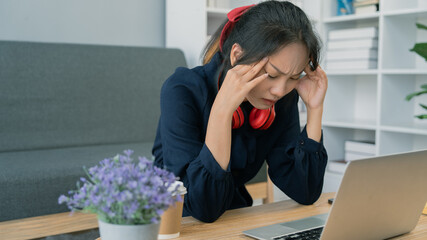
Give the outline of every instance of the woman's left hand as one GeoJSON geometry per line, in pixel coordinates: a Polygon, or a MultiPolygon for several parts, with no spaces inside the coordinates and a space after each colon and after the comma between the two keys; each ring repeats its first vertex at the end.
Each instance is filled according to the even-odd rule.
{"type": "Polygon", "coordinates": [[[325,72],[324,72],[319,65],[313,72],[311,69],[309,63],[303,71],[307,74],[303,78],[302,77],[296,87],[298,93],[306,105],[307,109],[317,109],[323,107],[323,104],[327,89],[328,85],[328,79],[325,72]]]}

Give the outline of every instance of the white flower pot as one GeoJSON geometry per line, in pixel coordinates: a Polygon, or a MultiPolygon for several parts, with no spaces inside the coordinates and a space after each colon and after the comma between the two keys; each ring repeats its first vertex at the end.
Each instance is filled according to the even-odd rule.
{"type": "Polygon", "coordinates": [[[130,240],[157,240],[158,235],[159,231],[159,224],[155,224],[133,225],[122,225],[106,223],[98,219],[100,235],[102,240],[125,240],[123,239],[130,240]]]}

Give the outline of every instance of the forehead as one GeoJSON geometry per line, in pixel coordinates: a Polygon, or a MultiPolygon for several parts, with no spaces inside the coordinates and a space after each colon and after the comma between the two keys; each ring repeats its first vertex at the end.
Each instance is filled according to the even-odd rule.
{"type": "Polygon", "coordinates": [[[305,68],[308,62],[308,51],[305,45],[301,43],[291,43],[280,49],[275,53],[269,57],[269,61],[280,70],[285,73],[298,73],[305,68]]]}

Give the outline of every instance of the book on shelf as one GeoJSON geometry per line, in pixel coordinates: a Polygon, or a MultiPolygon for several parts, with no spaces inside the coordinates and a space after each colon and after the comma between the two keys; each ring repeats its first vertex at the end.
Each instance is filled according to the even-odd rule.
{"type": "Polygon", "coordinates": [[[346,141],[345,142],[345,155],[344,160],[346,161],[350,161],[367,158],[376,156],[376,146],[374,142],[368,141],[360,141],[348,140],[346,141]]]}
{"type": "Polygon", "coordinates": [[[343,174],[345,172],[348,162],[347,162],[344,160],[331,160],[333,161],[328,161],[327,167],[328,171],[343,174]]]}
{"type": "Polygon", "coordinates": [[[358,15],[365,14],[374,13],[379,11],[379,6],[378,4],[375,4],[371,5],[367,5],[355,7],[355,14],[358,15]]]}
{"type": "Polygon", "coordinates": [[[377,48],[369,48],[365,49],[356,49],[358,50],[350,49],[345,49],[328,51],[326,54],[326,59],[331,61],[336,60],[341,60],[370,59],[374,60],[378,58],[378,52],[377,48]]]}
{"type": "Polygon", "coordinates": [[[328,41],[327,46],[328,50],[326,54],[326,69],[373,69],[377,68],[377,64],[378,52],[377,48],[378,44],[378,27],[365,27],[363,28],[351,28],[332,30],[328,32],[328,41]]]}
{"type": "Polygon", "coordinates": [[[354,0],[353,5],[355,7],[370,5],[380,4],[380,0],[354,0]]]}
{"type": "Polygon", "coordinates": [[[326,66],[325,68],[329,70],[333,69],[336,70],[351,70],[372,69],[376,69],[377,67],[377,60],[371,60],[367,59],[369,60],[350,60],[346,61],[342,60],[334,61],[326,61],[326,66]]]}
{"type": "Polygon", "coordinates": [[[337,2],[337,10],[336,15],[338,16],[345,15],[354,14],[353,0],[336,0],[337,2]]]}
{"type": "Polygon", "coordinates": [[[361,38],[377,38],[378,36],[378,28],[376,27],[365,27],[363,28],[347,28],[343,29],[331,30],[328,33],[328,39],[331,40],[349,40],[361,38]]]}
{"type": "Polygon", "coordinates": [[[374,155],[376,154],[376,144],[372,141],[360,141],[350,140],[346,140],[345,143],[345,149],[346,151],[357,152],[374,155]]]}
{"type": "Polygon", "coordinates": [[[329,40],[327,44],[327,46],[328,50],[343,49],[350,49],[365,48],[363,49],[370,48],[377,48],[378,46],[378,38],[360,38],[362,39],[342,40],[329,40]]]}

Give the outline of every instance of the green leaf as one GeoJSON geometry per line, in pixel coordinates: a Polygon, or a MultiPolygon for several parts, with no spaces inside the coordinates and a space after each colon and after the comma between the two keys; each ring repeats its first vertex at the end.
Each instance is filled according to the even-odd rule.
{"type": "Polygon", "coordinates": [[[416,23],[417,28],[420,29],[426,29],[427,31],[427,26],[420,23],[416,23]]]}
{"type": "Polygon", "coordinates": [[[427,93],[427,90],[423,90],[423,91],[416,92],[408,95],[406,96],[406,100],[408,101],[412,99],[413,97],[418,96],[422,94],[427,93]]]}
{"type": "Polygon", "coordinates": [[[427,110],[427,105],[422,104],[420,103],[419,105],[426,110],[427,110]]]}
{"type": "Polygon", "coordinates": [[[427,119],[427,114],[424,114],[420,115],[414,116],[420,119],[427,119]]]}
{"type": "Polygon", "coordinates": [[[421,86],[422,89],[427,89],[427,84],[424,84],[422,85],[421,86]]]}
{"type": "Polygon", "coordinates": [[[412,51],[416,53],[422,57],[427,61],[427,43],[416,43],[412,49],[409,50],[412,51]]]}

